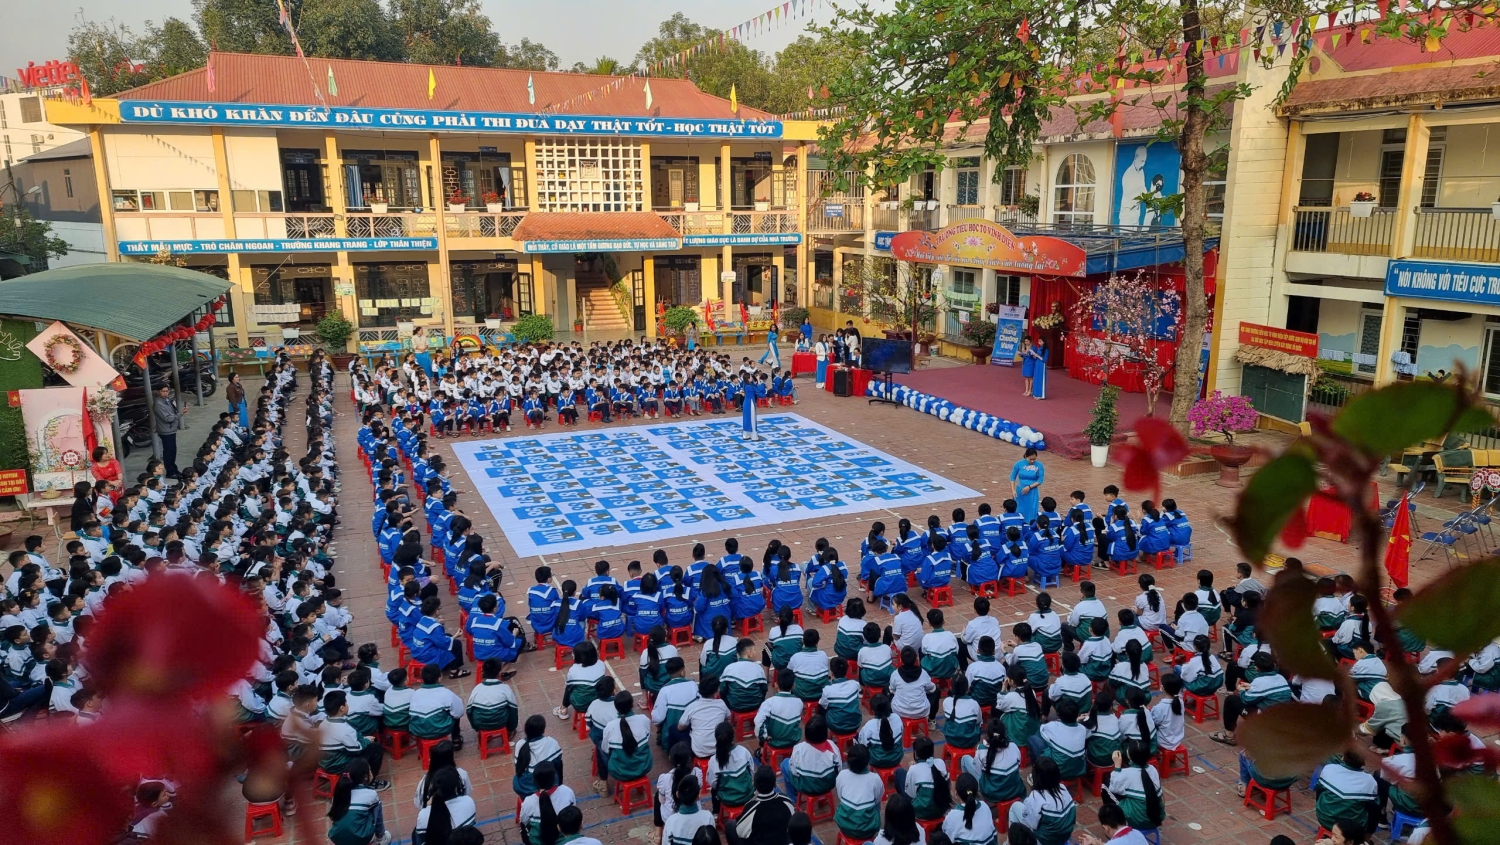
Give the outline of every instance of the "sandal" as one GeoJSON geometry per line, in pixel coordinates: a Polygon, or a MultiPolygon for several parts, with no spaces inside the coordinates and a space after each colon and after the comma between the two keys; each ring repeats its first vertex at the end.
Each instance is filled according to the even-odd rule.
{"type": "Polygon", "coordinates": [[[473,671],[466,669],[459,669],[457,670],[453,670],[447,673],[447,677],[450,679],[459,679],[471,676],[473,671]]]}
{"type": "Polygon", "coordinates": [[[1235,746],[1236,744],[1234,735],[1222,730],[1213,732],[1209,736],[1210,739],[1218,743],[1230,746],[1235,746]]]}
{"type": "Polygon", "coordinates": [[[1237,782],[1235,788],[1237,796],[1242,797],[1244,796],[1245,788],[1245,784],[1237,782]]]}

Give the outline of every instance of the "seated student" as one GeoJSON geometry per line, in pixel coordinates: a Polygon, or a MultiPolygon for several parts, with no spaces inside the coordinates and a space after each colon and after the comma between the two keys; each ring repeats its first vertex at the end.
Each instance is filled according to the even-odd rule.
{"type": "Polygon", "coordinates": [[[834,653],[853,663],[857,663],[859,651],[865,644],[864,631],[866,608],[865,602],[858,598],[850,598],[844,605],[843,613],[837,622],[834,649],[834,653]]]}
{"type": "Polygon", "coordinates": [[[372,686],[370,670],[362,668],[357,668],[348,674],[348,720],[361,735],[378,736],[382,726],[383,705],[372,686]]]}
{"type": "Polygon", "coordinates": [[[511,790],[519,797],[523,799],[537,791],[534,775],[536,768],[545,763],[551,764],[560,783],[563,779],[562,749],[555,739],[546,735],[546,720],[542,714],[532,714],[523,725],[524,738],[514,743],[515,753],[515,766],[511,790]]]}
{"type": "Polygon", "coordinates": [[[1140,533],[1137,525],[1128,515],[1128,508],[1122,504],[1111,508],[1111,518],[1105,530],[1104,538],[1107,542],[1103,551],[1111,563],[1118,563],[1136,560],[1140,554],[1140,533]]]}
{"type": "Polygon", "coordinates": [[[849,678],[850,663],[845,657],[836,656],[830,660],[831,682],[824,687],[819,698],[819,711],[828,722],[830,731],[836,734],[849,735],[856,733],[862,722],[861,702],[862,690],[857,680],[849,678]]]}
{"type": "Polygon", "coordinates": [[[1364,760],[1357,751],[1349,750],[1325,764],[1319,771],[1315,788],[1315,814],[1319,826],[1330,830],[1340,823],[1346,822],[1372,827],[1379,818],[1381,807],[1380,790],[1375,777],[1364,770],[1364,760]]]}
{"type": "Polygon", "coordinates": [[[803,643],[803,628],[793,622],[792,607],[782,608],[777,615],[777,624],[768,632],[770,667],[779,670],[785,668],[794,654],[801,650],[803,643]]]}
{"type": "Polygon", "coordinates": [[[755,759],[747,749],[735,742],[735,731],[730,721],[722,721],[714,729],[714,741],[713,750],[708,758],[708,767],[705,773],[705,785],[710,790],[716,812],[728,808],[743,808],[751,801],[755,794],[754,782],[756,769],[755,759]]]}
{"type": "Polygon", "coordinates": [[[1117,701],[1124,705],[1131,691],[1139,691],[1149,696],[1152,684],[1149,672],[1150,661],[1145,656],[1144,648],[1138,640],[1130,640],[1125,643],[1123,659],[1116,663],[1111,671],[1109,679],[1117,691],[1117,701]]]}
{"type": "Polygon", "coordinates": [[[604,750],[607,776],[619,783],[636,780],[648,776],[653,766],[653,754],[650,741],[651,721],[646,715],[634,713],[634,696],[622,690],[616,694],[614,701],[617,717],[605,727],[602,737],[602,746],[604,750]]]}
{"type": "Polygon", "coordinates": [[[1058,679],[1047,688],[1047,693],[1043,708],[1044,714],[1050,707],[1054,707],[1063,700],[1072,699],[1078,706],[1079,712],[1086,712],[1092,705],[1093,681],[1081,672],[1082,664],[1078,654],[1066,651],[1061,658],[1062,672],[1058,679]]]}
{"type": "Polygon", "coordinates": [[[549,636],[554,633],[556,620],[561,606],[561,595],[551,583],[552,574],[549,567],[543,566],[536,569],[535,576],[536,584],[529,589],[527,595],[529,612],[528,621],[539,638],[543,636],[549,636]]]}
{"type": "Polygon", "coordinates": [[[1155,584],[1154,576],[1148,573],[1144,573],[1138,576],[1137,582],[1141,592],[1135,600],[1135,621],[1146,631],[1158,631],[1166,622],[1165,602],[1155,584]]]}
{"type": "Polygon", "coordinates": [[[1093,620],[1099,619],[1105,622],[1104,635],[1108,634],[1108,612],[1103,602],[1097,598],[1097,586],[1093,581],[1085,580],[1079,583],[1080,599],[1070,611],[1068,618],[1061,626],[1063,639],[1063,645],[1066,650],[1072,650],[1075,643],[1083,643],[1085,639],[1093,635],[1093,620]]]}
{"type": "Polygon", "coordinates": [[[802,636],[802,647],[798,652],[790,656],[787,667],[792,670],[797,679],[792,693],[805,702],[815,702],[821,699],[823,688],[829,683],[829,669],[830,663],[828,655],[820,649],[820,633],[816,630],[806,630],[802,636]]]}
{"type": "Polygon", "coordinates": [[[1321,577],[1316,584],[1318,595],[1313,604],[1313,613],[1322,632],[1337,631],[1347,614],[1347,607],[1335,594],[1335,583],[1332,577],[1321,577]]]}
{"type": "Polygon", "coordinates": [[[1140,830],[1158,830],[1165,818],[1164,800],[1158,770],[1150,764],[1151,752],[1145,743],[1135,740],[1126,740],[1124,753],[1116,753],[1113,771],[1109,774],[1106,788],[1102,793],[1104,803],[1118,807],[1131,827],[1140,830]]]}
{"type": "Polygon", "coordinates": [[[578,398],[577,391],[569,386],[564,386],[558,396],[557,403],[558,420],[560,425],[576,426],[578,421],[577,402],[578,398]]]}
{"type": "Polygon", "coordinates": [[[843,604],[847,597],[847,585],[848,571],[844,563],[840,560],[838,550],[830,547],[822,553],[819,565],[807,574],[811,592],[810,597],[815,607],[821,610],[833,610],[843,604]]]}
{"type": "Polygon", "coordinates": [[[948,586],[954,574],[954,563],[947,551],[948,540],[945,536],[938,534],[931,537],[931,552],[924,560],[917,573],[917,583],[925,591],[944,586],[948,586]]]}
{"type": "Polygon", "coordinates": [[[1349,614],[1342,619],[1331,640],[1334,649],[1339,657],[1354,659],[1354,644],[1358,642],[1369,642],[1372,638],[1372,628],[1369,620],[1367,599],[1361,595],[1353,595],[1349,605],[1349,614]]]}
{"type": "Polygon", "coordinates": [[[842,764],[842,758],[837,745],[828,741],[828,725],[824,718],[814,715],[807,724],[804,738],[794,746],[790,755],[780,764],[788,795],[796,803],[799,794],[824,795],[832,792],[842,764]]]}
{"type": "Polygon", "coordinates": [[[1061,563],[1065,566],[1088,568],[1095,558],[1099,539],[1098,532],[1092,528],[1089,519],[1085,517],[1086,509],[1074,507],[1066,519],[1070,521],[1062,531],[1063,546],[1061,556],[1061,563]]]}
{"type": "MultiPolygon", "coordinates": [[[[978,522],[967,527],[965,538],[950,544],[948,551],[958,566],[959,577],[973,587],[997,581],[999,570],[988,541],[981,536],[978,522]]],[[[995,525],[998,531],[998,520],[995,525]]]]}
{"type": "Polygon", "coordinates": [[[761,616],[765,609],[764,582],[760,574],[755,571],[753,559],[741,556],[735,566],[725,572],[725,579],[730,587],[731,599],[731,616],[734,621],[742,619],[761,616]]]}
{"type": "Polygon", "coordinates": [[[869,749],[872,767],[879,769],[897,768],[895,775],[895,784],[898,792],[904,789],[905,771],[898,768],[904,756],[904,727],[899,716],[892,712],[890,695],[881,694],[875,696],[870,703],[872,717],[860,730],[854,741],[869,749]]]}
{"type": "Polygon", "coordinates": [[[662,588],[662,608],[664,623],[669,630],[690,629],[694,623],[695,599],[687,578],[680,566],[671,566],[667,580],[659,580],[662,588]]]}
{"type": "Polygon", "coordinates": [[[712,635],[714,619],[722,617],[727,620],[731,618],[733,597],[732,589],[717,566],[708,566],[703,570],[700,584],[695,588],[693,633],[695,639],[702,640],[712,635]]]}
{"type": "Polygon", "coordinates": [[[585,402],[590,414],[597,414],[602,422],[611,422],[611,404],[609,394],[595,385],[592,379],[585,391],[585,402]]]}
{"type": "Polygon", "coordinates": [[[541,429],[546,417],[546,405],[536,390],[532,389],[527,394],[522,407],[523,415],[528,429],[532,428],[541,429]]]}
{"type": "Polygon", "coordinates": [[[864,644],[860,649],[857,659],[860,682],[863,686],[884,689],[887,685],[894,669],[889,641],[884,641],[879,625],[873,622],[867,622],[863,628],[864,644]]]}
{"type": "Polygon", "coordinates": [[[959,645],[957,637],[943,628],[945,618],[943,612],[937,608],[930,608],[927,614],[927,621],[934,629],[923,636],[918,650],[922,659],[922,667],[934,680],[952,680],[959,672],[959,645]]]}
{"type": "Polygon", "coordinates": [[[410,647],[412,658],[417,662],[438,667],[439,671],[446,670],[449,678],[454,679],[470,676],[472,672],[463,668],[464,651],[462,638],[447,635],[438,616],[442,601],[435,595],[422,600],[421,616],[415,626],[410,647]]]}
{"type": "Polygon", "coordinates": [[[454,692],[440,684],[441,671],[435,664],[429,664],[422,669],[422,685],[413,691],[409,708],[410,717],[409,730],[415,739],[436,739],[451,735],[456,750],[463,746],[460,721],[465,715],[464,703],[454,692]]]}
{"type": "Polygon", "coordinates": [[[993,515],[992,507],[987,501],[979,505],[978,514],[973,524],[978,530],[979,535],[984,544],[992,547],[1000,542],[1003,533],[1003,527],[999,518],[993,515]]]}
{"type": "Polygon", "coordinates": [[[1041,749],[1038,733],[1042,711],[1039,689],[1044,688],[1031,683],[1026,676],[1025,669],[1019,664],[1012,664],[1007,667],[1005,684],[994,705],[993,714],[998,716],[1004,721],[1009,735],[1017,741],[1028,745],[1034,757],[1041,749]]]}
{"type": "Polygon", "coordinates": [[[1087,743],[1089,735],[1088,728],[1078,723],[1078,717],[1083,710],[1075,698],[1061,698],[1056,705],[1057,719],[1041,725],[1039,733],[1043,748],[1042,754],[1056,761],[1063,779],[1083,777],[1087,772],[1087,743]]]}
{"type": "Polygon", "coordinates": [[[1046,756],[1033,761],[1032,790],[1023,800],[1011,807],[1009,838],[1014,841],[1025,834],[1019,831],[1028,831],[1038,845],[1059,845],[1071,841],[1076,823],[1076,805],[1069,790],[1063,786],[1056,763],[1046,756]]]}
{"type": "MultiPolygon", "coordinates": [[[[906,566],[904,557],[891,553],[885,540],[877,538],[871,542],[870,549],[873,559],[870,564],[871,573],[869,590],[872,598],[877,600],[889,598],[906,590],[906,566]]],[[[906,542],[920,548],[920,542],[914,533],[906,542]]]]}
{"type": "Polygon", "coordinates": [[[946,765],[942,760],[934,759],[935,747],[930,737],[923,736],[913,739],[913,762],[908,768],[903,793],[911,799],[912,808],[918,820],[930,822],[942,819],[952,805],[949,774],[946,765]]]}
{"type": "Polygon", "coordinates": [[[698,698],[697,685],[684,677],[685,662],[679,655],[668,658],[663,664],[668,679],[657,692],[651,714],[651,722],[659,728],[658,742],[664,750],[681,741],[689,740],[687,733],[678,727],[679,721],[689,704],[698,698]]]}
{"type": "Polygon", "coordinates": [[[1040,687],[1045,686],[1049,677],[1049,672],[1045,659],[1043,646],[1035,640],[1032,627],[1029,623],[1016,623],[1013,628],[1014,640],[1010,643],[1011,651],[1007,656],[1005,661],[1007,665],[1020,665],[1030,681],[1034,686],[1040,687]]]}
{"type": "Polygon", "coordinates": [[[504,729],[514,736],[519,722],[518,700],[513,689],[501,680],[502,662],[495,658],[488,658],[481,665],[481,683],[473,687],[467,703],[466,712],[471,727],[477,732],[504,729]]]}
{"type": "MultiPolygon", "coordinates": [[[[1448,713],[1456,706],[1471,698],[1471,691],[1458,679],[1452,676],[1428,689],[1426,697],[1426,708],[1430,717],[1443,713],[1448,713]]],[[[1436,664],[1437,669],[1441,670],[1453,661],[1453,657],[1440,657],[1436,664]]]]}
{"type": "Polygon", "coordinates": [[[935,718],[938,704],[937,688],[924,668],[920,665],[917,650],[909,646],[902,649],[900,656],[900,665],[890,678],[889,685],[893,712],[903,719],[915,719],[930,720],[935,718]]]}
{"type": "Polygon", "coordinates": [[[1052,600],[1050,594],[1044,591],[1035,596],[1036,611],[1029,616],[1028,623],[1032,629],[1034,639],[1047,654],[1056,654],[1063,646],[1062,630],[1062,620],[1052,608],[1052,600]]]}
{"type": "Polygon", "coordinates": [[[758,708],[754,722],[757,736],[760,740],[763,748],[767,746],[778,749],[790,749],[802,739],[802,724],[803,702],[792,693],[797,677],[790,669],[780,669],[775,673],[777,693],[764,700],[758,708]]]}
{"type": "Polygon", "coordinates": [[[797,403],[795,384],[790,373],[778,375],[780,382],[778,386],[773,378],[773,395],[790,400],[793,404],[797,403]]]}
{"type": "Polygon", "coordinates": [[[1013,579],[1019,581],[1026,579],[1029,570],[1029,550],[1022,540],[1022,529],[1017,526],[1010,526],[1005,529],[1005,541],[993,551],[997,564],[999,579],[1013,579]]]}
{"type": "Polygon", "coordinates": [[[1267,707],[1293,701],[1293,692],[1283,676],[1276,671],[1272,655],[1267,651],[1256,651],[1250,662],[1254,680],[1239,680],[1236,691],[1227,695],[1222,704],[1224,729],[1210,734],[1210,738],[1223,744],[1234,745],[1233,731],[1241,717],[1267,707]]]}
{"type": "Polygon", "coordinates": [[[1164,648],[1171,651],[1191,643],[1199,636],[1208,636],[1211,632],[1210,624],[1199,610],[1199,596],[1195,593],[1187,593],[1179,602],[1179,611],[1175,625],[1162,623],[1159,627],[1164,648]]]}
{"type": "Polygon", "coordinates": [[[870,770],[870,757],[868,749],[859,743],[851,743],[849,747],[845,770],[838,773],[834,788],[836,803],[834,821],[841,835],[851,841],[867,841],[874,839],[880,828],[881,806],[885,793],[884,783],[880,775],[870,770]]]}
{"type": "Polygon", "coordinates": [[[533,775],[537,791],[523,799],[517,818],[524,845],[540,845],[558,838],[558,822],[562,813],[570,809],[576,810],[577,797],[573,790],[565,784],[558,783],[556,771],[550,763],[544,761],[535,768],[533,775]],[[544,816],[551,825],[551,830],[544,832],[544,816]]]}
{"type": "Polygon", "coordinates": [[[1002,720],[993,716],[986,726],[975,754],[961,758],[960,764],[963,771],[977,780],[980,794],[986,802],[1006,802],[1021,799],[1026,793],[1026,787],[1020,772],[1021,750],[1019,745],[1012,741],[1002,720]]]}
{"type": "MultiPolygon", "coordinates": [[[[323,707],[327,717],[321,727],[321,754],[317,768],[330,773],[344,773],[354,759],[362,759],[367,764],[372,775],[378,776],[384,760],[384,749],[372,737],[359,735],[347,719],[348,711],[346,693],[335,690],[324,696],[323,707]]],[[[389,780],[377,780],[372,783],[372,787],[382,791],[390,786],[389,780]]]]}
{"type": "Polygon", "coordinates": [[[1199,696],[1207,696],[1215,694],[1224,684],[1224,670],[1217,657],[1211,654],[1212,641],[1207,635],[1199,635],[1193,640],[1194,655],[1173,670],[1180,677],[1187,691],[1199,696]]]}
{"type": "Polygon", "coordinates": [[[623,387],[617,378],[610,393],[610,401],[615,414],[621,418],[636,415],[636,398],[634,393],[623,387]]]}
{"type": "Polygon", "coordinates": [[[986,635],[979,638],[976,657],[967,667],[965,675],[970,685],[971,695],[981,706],[990,707],[994,705],[999,691],[1005,682],[1007,666],[996,659],[996,639],[986,635]]]}
{"type": "Polygon", "coordinates": [[[657,392],[644,384],[638,384],[635,389],[634,394],[637,407],[644,417],[654,419],[658,416],[659,408],[659,401],[657,392]]]}
{"type": "MultiPolygon", "coordinates": [[[[953,845],[989,845],[998,841],[998,834],[991,806],[982,800],[979,783],[973,774],[962,772],[954,782],[955,804],[945,815],[941,831],[953,845]]],[[[1023,845],[1018,840],[1015,845],[1023,845]]]]}
{"type": "Polygon", "coordinates": [[[376,842],[388,842],[391,838],[385,827],[382,802],[372,785],[369,767],[363,760],[354,760],[335,784],[328,815],[330,822],[328,834],[331,842],[347,845],[354,843],[365,845],[376,842]]]}
{"type": "MultiPolygon", "coordinates": [[[[892,551],[900,560],[904,586],[904,574],[916,572],[930,550],[926,544],[926,535],[914,529],[910,520],[904,518],[899,521],[897,536],[885,545],[893,547],[892,551]]],[[[871,551],[875,551],[875,542],[871,539],[871,551]]]]}
{"type": "Polygon", "coordinates": [[[970,693],[969,680],[961,674],[953,679],[947,696],[940,701],[939,709],[944,718],[944,739],[947,744],[956,748],[973,748],[977,745],[982,730],[983,712],[979,703],[970,693]]]}
{"type": "Polygon", "coordinates": [[[1139,549],[1142,554],[1149,555],[1167,551],[1170,547],[1170,531],[1167,521],[1151,500],[1142,502],[1142,516],[1138,526],[1140,532],[1139,549]]]}

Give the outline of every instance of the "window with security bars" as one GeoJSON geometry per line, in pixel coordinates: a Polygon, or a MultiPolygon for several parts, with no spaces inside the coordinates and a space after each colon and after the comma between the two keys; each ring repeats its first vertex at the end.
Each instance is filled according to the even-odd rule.
{"type": "MultiPolygon", "coordinates": [[[[1386,129],[1382,135],[1382,147],[1379,168],[1379,205],[1383,208],[1394,208],[1399,201],[1399,194],[1406,139],[1406,129],[1386,129]]],[[[1423,181],[1418,204],[1424,208],[1435,207],[1440,187],[1441,173],[1445,150],[1446,128],[1441,126],[1430,129],[1428,152],[1423,167],[1423,181]]]]}
{"type": "Polygon", "coordinates": [[[536,143],[536,210],[564,212],[619,212],[644,210],[644,176],[639,144],[629,140],[605,138],[593,139],[541,138],[536,143]]]}
{"type": "Polygon", "coordinates": [[[973,157],[968,157],[955,160],[956,172],[956,204],[962,206],[973,206],[979,204],[980,184],[979,158],[973,157]]]}
{"type": "Polygon", "coordinates": [[[1002,174],[999,186],[999,196],[997,204],[1003,207],[1011,207],[1019,205],[1025,192],[1025,168],[1017,166],[1007,166],[1002,174]]]}

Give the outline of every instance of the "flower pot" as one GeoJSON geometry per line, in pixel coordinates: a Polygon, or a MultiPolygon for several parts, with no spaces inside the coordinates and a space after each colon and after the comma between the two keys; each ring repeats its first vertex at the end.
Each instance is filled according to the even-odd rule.
{"type": "Polygon", "coordinates": [[[355,354],[343,352],[333,352],[330,356],[334,369],[339,372],[346,371],[350,363],[357,357],[355,354]]]}
{"type": "Polygon", "coordinates": [[[388,203],[380,202],[372,202],[370,206],[371,212],[373,214],[384,214],[388,213],[389,209],[388,203]]]}
{"type": "Polygon", "coordinates": [[[755,201],[754,206],[754,210],[758,212],[765,212],[770,210],[770,203],[768,202],[755,201]]]}
{"type": "Polygon", "coordinates": [[[986,364],[990,359],[993,349],[993,345],[984,345],[980,346],[971,346],[967,347],[968,351],[973,357],[976,364],[986,364]]]}
{"type": "Polygon", "coordinates": [[[495,214],[503,213],[505,209],[503,203],[496,202],[492,203],[486,203],[486,210],[488,213],[495,214]]]}
{"type": "Polygon", "coordinates": [[[1109,449],[1109,445],[1099,446],[1090,444],[1090,457],[1091,465],[1095,468],[1103,468],[1107,466],[1109,449]]]}
{"type": "Polygon", "coordinates": [[[1253,450],[1249,447],[1230,443],[1226,444],[1215,445],[1210,448],[1210,454],[1220,465],[1220,477],[1216,483],[1220,486],[1235,489],[1240,488],[1242,484],[1240,477],[1240,467],[1247,463],[1253,455],[1253,450]]]}
{"type": "Polygon", "coordinates": [[[1374,208],[1376,204],[1374,201],[1351,201],[1349,206],[1351,216],[1357,218],[1369,218],[1372,214],[1374,208]]]}
{"type": "Polygon", "coordinates": [[[1500,221],[1500,202],[1496,202],[1491,205],[1492,213],[1492,217],[1500,221]]]}
{"type": "Polygon", "coordinates": [[[462,203],[450,203],[447,204],[447,209],[449,213],[462,213],[466,210],[466,205],[462,203]]]}
{"type": "Polygon", "coordinates": [[[700,202],[684,202],[683,209],[686,212],[698,212],[700,209],[700,202]]]}

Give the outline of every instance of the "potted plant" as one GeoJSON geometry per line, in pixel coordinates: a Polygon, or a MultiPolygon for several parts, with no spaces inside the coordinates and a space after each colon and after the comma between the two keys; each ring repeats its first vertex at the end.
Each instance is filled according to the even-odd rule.
{"type": "Polygon", "coordinates": [[[331,312],[316,324],[315,333],[320,342],[329,353],[336,369],[344,369],[355,356],[347,352],[347,344],[356,331],[356,326],[340,312],[331,312]]]}
{"type": "Polygon", "coordinates": [[[512,328],[512,333],[518,342],[527,343],[525,342],[535,343],[550,340],[554,335],[555,330],[553,322],[547,316],[538,314],[530,314],[520,318],[512,328]]]}
{"type": "Polygon", "coordinates": [[[803,324],[811,316],[808,308],[794,306],[780,309],[781,328],[793,331],[800,331],[803,324]]]}
{"type": "Polygon", "coordinates": [[[673,337],[685,337],[688,327],[702,323],[701,318],[696,309],[689,306],[682,306],[678,305],[667,309],[663,316],[663,323],[669,335],[673,337]]]}
{"type": "Polygon", "coordinates": [[[389,206],[387,202],[367,193],[364,198],[366,204],[370,209],[372,214],[386,214],[389,210],[389,206]]]}
{"type": "Polygon", "coordinates": [[[1259,416],[1248,397],[1237,395],[1226,395],[1218,390],[1193,405],[1188,416],[1194,436],[1200,437],[1208,432],[1216,432],[1223,436],[1223,443],[1213,445],[1210,450],[1212,457],[1221,465],[1220,486],[1235,488],[1241,487],[1240,468],[1254,455],[1251,448],[1234,442],[1234,433],[1254,430],[1259,416]]]}
{"type": "Polygon", "coordinates": [[[573,319],[572,329],[575,334],[583,333],[584,328],[584,322],[581,316],[578,316],[573,319]]]}
{"type": "Polygon", "coordinates": [[[1374,195],[1366,190],[1357,193],[1349,204],[1351,217],[1360,218],[1367,218],[1371,216],[1376,203],[1374,195]]]}
{"type": "Polygon", "coordinates": [[[1118,424],[1117,402],[1119,391],[1118,387],[1106,383],[1101,389],[1091,412],[1091,421],[1085,426],[1083,434],[1089,439],[1091,465],[1096,468],[1104,468],[1107,464],[1109,447],[1115,434],[1118,424]]]}
{"type": "Polygon", "coordinates": [[[1025,194],[1021,196],[1017,205],[1018,210],[1026,217],[1035,218],[1039,212],[1040,204],[1040,198],[1036,195],[1025,194]]]}
{"type": "Polygon", "coordinates": [[[978,365],[988,362],[992,352],[997,327],[996,323],[984,319],[977,313],[972,313],[969,320],[963,325],[961,335],[968,344],[969,351],[978,365]]]}
{"type": "Polygon", "coordinates": [[[505,210],[504,205],[497,192],[490,191],[483,194],[482,198],[488,213],[495,214],[501,213],[505,210]]]}
{"type": "Polygon", "coordinates": [[[754,210],[758,212],[765,212],[770,210],[770,201],[754,201],[754,210]]]}
{"type": "Polygon", "coordinates": [[[459,189],[454,189],[447,197],[447,210],[451,213],[462,213],[466,208],[469,196],[459,189]]]}
{"type": "Polygon", "coordinates": [[[683,208],[684,212],[698,212],[700,209],[700,203],[697,201],[685,201],[683,204],[683,208]]]}

